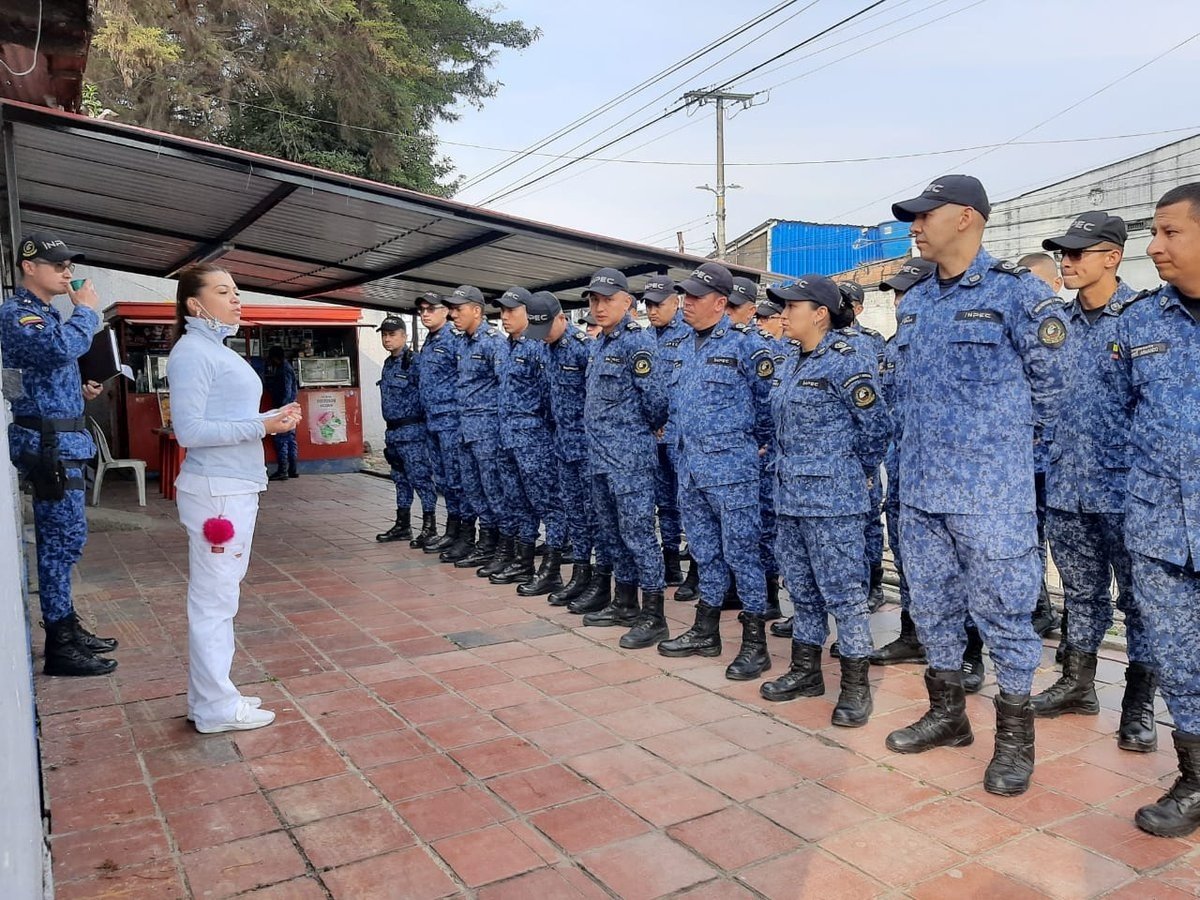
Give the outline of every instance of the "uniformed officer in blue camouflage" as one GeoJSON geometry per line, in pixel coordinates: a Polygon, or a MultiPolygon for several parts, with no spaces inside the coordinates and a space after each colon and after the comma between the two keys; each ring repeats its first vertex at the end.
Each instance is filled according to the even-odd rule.
{"type": "MultiPolygon", "coordinates": [[[[760,531],[760,552],[766,583],[766,602],[764,617],[768,622],[782,618],[779,602],[779,569],[775,552],[777,525],[774,503],[774,441],[773,436],[758,457],[760,479],[759,500],[761,526],[760,531]]],[[[767,349],[776,367],[782,362],[786,355],[786,348],[775,336],[763,330],[758,323],[758,283],[751,278],[740,276],[734,278],[726,312],[735,327],[744,327],[747,335],[757,349],[767,349]]],[[[731,578],[731,589],[722,608],[742,608],[736,592],[736,579],[731,578]]]]}
{"type": "Polygon", "coordinates": [[[459,352],[457,379],[460,433],[464,449],[459,461],[464,500],[479,521],[479,539],[475,541],[474,521],[463,522],[457,542],[442,552],[439,558],[461,568],[472,568],[490,562],[498,544],[500,527],[513,525],[503,502],[503,490],[498,463],[500,433],[499,410],[499,388],[501,367],[507,352],[507,342],[499,329],[487,322],[484,313],[484,299],[480,289],[471,285],[462,285],[445,298],[452,322],[463,334],[459,352]]]}
{"type": "MultiPolygon", "coordinates": [[[[1161,836],[1183,836],[1200,825],[1200,569],[1200,321],[1200,181],[1170,189],[1157,203],[1147,252],[1166,285],[1127,305],[1118,319],[1118,338],[1109,355],[1112,376],[1133,407],[1129,471],[1126,487],[1125,544],[1131,556],[1133,589],[1160,678],[1160,688],[1175,727],[1173,737],[1181,775],[1163,798],[1138,810],[1134,820],[1140,829],[1161,836]]],[[[1070,619],[1069,638],[1075,637],[1075,621],[1070,619]]]]}
{"type": "Polygon", "coordinates": [[[760,688],[763,698],[774,701],[824,694],[820,649],[828,635],[827,618],[832,615],[837,625],[840,649],[841,689],[831,723],[845,728],[866,725],[873,707],[869,685],[869,658],[872,648],[866,583],[862,569],[865,540],[862,523],[869,501],[866,473],[875,469],[885,453],[891,424],[876,382],[877,363],[872,350],[863,355],[839,333],[839,311],[844,303],[835,283],[821,275],[806,275],[790,286],[768,289],[768,296],[787,304],[784,325],[789,336],[800,343],[800,349],[779,368],[771,398],[778,454],[776,473],[776,507],[779,517],[778,552],[794,607],[791,667],[783,677],[760,688]]]}
{"type": "Polygon", "coordinates": [[[382,411],[385,422],[385,454],[396,493],[396,520],[389,530],[375,536],[377,541],[388,542],[411,539],[410,513],[414,492],[420,498],[423,515],[427,517],[433,515],[436,504],[436,495],[428,452],[428,435],[425,424],[425,415],[420,402],[418,357],[407,343],[407,330],[403,319],[398,316],[387,316],[378,328],[383,346],[390,353],[383,365],[379,383],[382,411]]]}
{"type": "MultiPolygon", "coordinates": [[[[871,657],[872,664],[883,665],[906,663],[925,663],[927,658],[910,613],[910,594],[900,542],[900,480],[899,457],[900,429],[899,399],[896,389],[896,368],[898,360],[898,346],[894,335],[885,342],[884,359],[880,368],[879,387],[888,407],[892,422],[892,438],[885,457],[886,491],[884,507],[888,543],[899,583],[900,617],[900,632],[897,638],[877,650],[871,657]]],[[[937,264],[918,257],[905,261],[898,272],[881,281],[880,290],[895,291],[894,305],[898,307],[905,293],[936,270],[937,264]]]]}
{"type": "Polygon", "coordinates": [[[586,377],[590,341],[582,332],[569,324],[558,299],[550,292],[540,291],[532,294],[525,305],[528,323],[525,333],[526,339],[546,342],[548,395],[553,431],[553,448],[556,465],[560,509],[567,512],[565,529],[572,556],[572,575],[567,584],[550,592],[548,602],[553,606],[569,606],[592,588],[589,607],[579,611],[593,612],[606,607],[611,587],[604,591],[603,574],[593,589],[592,553],[595,540],[595,519],[587,460],[587,440],[584,416],[586,377]]]}
{"type": "MultiPolygon", "coordinates": [[[[299,384],[295,370],[286,357],[282,347],[276,345],[268,350],[266,371],[263,380],[272,408],[279,409],[296,402],[299,384]]],[[[269,480],[276,481],[299,477],[298,468],[298,444],[295,429],[271,435],[278,468],[269,476],[269,480]]]]}
{"type": "Polygon", "coordinates": [[[937,273],[908,290],[899,308],[897,380],[901,399],[901,544],[911,592],[911,611],[931,664],[926,676],[931,708],[916,724],[889,734],[887,746],[895,752],[918,752],[939,746],[961,746],[973,741],[960,669],[965,643],[963,621],[969,612],[990,649],[997,673],[995,750],[984,777],[985,790],[1006,796],[1027,790],[1034,763],[1034,720],[1029,694],[1042,646],[1030,622],[1042,577],[1037,545],[1034,487],[1035,440],[1052,441],[1062,386],[1058,355],[1068,335],[1061,301],[1038,278],[983,251],[982,240],[990,205],[981,183],[971,176],[953,175],[936,178],[919,197],[892,205],[895,217],[909,222],[921,257],[939,264],[937,273]]]}
{"type": "Polygon", "coordinates": [[[516,527],[510,535],[503,534],[492,563],[484,568],[493,584],[517,583],[521,596],[539,596],[561,588],[560,567],[566,536],[565,519],[558,493],[549,399],[548,350],[542,341],[527,338],[529,290],[511,286],[499,299],[502,324],[508,336],[508,350],[502,365],[500,387],[501,465],[506,500],[516,527]],[[540,522],[546,525],[546,551],[535,579],[534,554],[540,522]]]}
{"type": "MultiPolygon", "coordinates": [[[[674,450],[676,428],[669,420],[658,436],[655,500],[658,516],[659,533],[663,548],[665,582],[668,586],[681,585],[684,581],[680,559],[680,547],[682,530],[678,505],[678,491],[674,450]]],[[[691,331],[684,321],[674,280],[658,274],[649,278],[640,295],[658,347],[658,356],[667,375],[678,365],[680,345],[691,331]]],[[[694,598],[695,583],[698,573],[693,562],[687,578],[687,587],[682,587],[675,594],[675,600],[694,598]]]]}
{"type": "Polygon", "coordinates": [[[645,648],[666,635],[667,627],[663,612],[664,569],[660,546],[654,527],[654,483],[657,458],[655,433],[667,422],[667,400],[664,373],[653,337],[634,321],[629,313],[633,301],[625,274],[616,269],[602,268],[593,275],[584,293],[602,334],[593,341],[587,372],[585,414],[598,542],[605,558],[611,561],[615,582],[611,604],[584,616],[584,625],[631,627],[619,641],[623,648],[645,648]],[[637,592],[639,582],[642,588],[642,603],[639,611],[637,592]]]}
{"type": "MultiPolygon", "coordinates": [[[[13,421],[8,430],[10,456],[24,484],[32,489],[40,604],[46,639],[44,672],[49,675],[92,676],[113,672],[118,662],[98,655],[116,649],[117,640],[100,638],[83,627],[74,609],[71,588],[71,570],[81,557],[88,536],[84,506],[84,467],[97,451],[83,419],[84,397],[78,360],[89,348],[99,324],[99,298],[89,280],[75,290],[70,285],[74,262],[83,259],[52,234],[41,232],[22,237],[17,254],[23,285],[0,306],[0,343],[5,367],[20,370],[22,394],[11,399],[13,421]],[[65,322],[51,303],[54,297],[67,293],[75,309],[65,322]]],[[[89,382],[89,397],[99,395],[100,386],[89,382]]]]}
{"type": "Polygon", "coordinates": [[[441,537],[437,535],[434,509],[423,520],[422,529],[409,545],[423,548],[426,553],[439,553],[454,543],[466,511],[462,499],[459,457],[461,450],[457,396],[457,368],[463,334],[448,321],[448,311],[440,294],[428,291],[417,299],[417,312],[427,332],[418,356],[420,402],[425,413],[430,459],[435,487],[443,497],[446,509],[446,531],[441,537]]]}
{"type": "Polygon", "coordinates": [[[760,481],[759,456],[773,438],[769,402],[770,389],[775,370],[772,352],[751,334],[747,326],[735,326],[725,312],[734,282],[729,270],[718,263],[704,263],[676,287],[683,296],[684,318],[695,333],[680,345],[680,366],[674,371],[670,387],[670,415],[678,429],[676,454],[681,515],[700,576],[700,597],[693,626],[677,638],[659,643],[659,653],[668,656],[720,656],[719,618],[731,575],[736,577],[743,612],[738,616],[743,626],[741,648],[725,674],[732,680],[751,680],[771,667],[765,636],[766,591],[760,544],[761,518],[758,503],[760,481]]]}
{"type": "Polygon", "coordinates": [[[1091,209],[1078,215],[1062,235],[1042,242],[1045,249],[1060,252],[1065,286],[1078,292],[1067,313],[1070,340],[1063,350],[1064,395],[1047,477],[1047,533],[1063,586],[1065,608],[1071,624],[1064,652],[1062,677],[1032,701],[1037,716],[1053,717],[1066,713],[1097,715],[1100,708],[1095,689],[1097,653],[1113,619],[1111,585],[1115,577],[1118,607],[1124,612],[1129,663],[1117,744],[1124,749],[1150,753],[1158,747],[1153,705],[1157,677],[1140,612],[1133,598],[1131,566],[1123,535],[1131,405],[1108,375],[1120,315],[1137,294],[1117,276],[1128,231],[1122,218],[1091,209]]]}
{"type": "MultiPolygon", "coordinates": [[[[879,469],[869,474],[870,505],[865,520],[866,553],[865,557],[869,582],[869,604],[873,613],[881,606],[884,599],[882,586],[883,580],[883,488],[879,469]]],[[[865,294],[861,285],[854,281],[842,281],[837,284],[843,297],[849,304],[853,319],[847,330],[864,340],[874,353],[880,367],[883,363],[885,350],[885,339],[881,333],[863,325],[859,320],[865,308],[865,294]]]]}

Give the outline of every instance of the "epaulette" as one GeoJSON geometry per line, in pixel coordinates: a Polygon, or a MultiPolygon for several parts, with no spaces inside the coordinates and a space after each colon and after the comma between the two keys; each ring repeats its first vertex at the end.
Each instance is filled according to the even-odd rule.
{"type": "Polygon", "coordinates": [[[587,343],[589,339],[586,334],[576,329],[572,329],[571,335],[578,343],[587,343]]]}
{"type": "Polygon", "coordinates": [[[992,267],[993,270],[1000,271],[1016,276],[1028,273],[1032,271],[1027,267],[1020,266],[1010,261],[1004,260],[999,260],[992,267]]]}
{"type": "MultiPolygon", "coordinates": [[[[1110,302],[1109,309],[1118,315],[1131,305],[1140,300],[1153,297],[1161,293],[1164,285],[1160,284],[1154,288],[1141,291],[1120,302],[1110,302]]],[[[1168,298],[1164,296],[1160,300],[1160,304],[1165,307],[1168,298]]]]}
{"type": "Polygon", "coordinates": [[[855,352],[853,347],[849,343],[842,341],[834,341],[829,348],[843,354],[852,354],[855,352]]]}
{"type": "Polygon", "coordinates": [[[461,330],[457,326],[451,325],[450,328],[450,332],[452,335],[461,337],[466,333],[461,330]]]}
{"type": "Polygon", "coordinates": [[[643,330],[642,326],[636,322],[631,320],[625,325],[625,331],[638,332],[643,330]]]}
{"type": "Polygon", "coordinates": [[[734,330],[744,334],[747,334],[751,332],[750,325],[743,323],[731,323],[731,326],[734,330]]]}
{"type": "Polygon", "coordinates": [[[860,329],[862,333],[868,336],[875,338],[883,338],[883,335],[879,332],[873,329],[859,325],[860,329]]]}
{"type": "Polygon", "coordinates": [[[486,332],[486,336],[495,336],[501,333],[495,325],[489,325],[486,332]]]}

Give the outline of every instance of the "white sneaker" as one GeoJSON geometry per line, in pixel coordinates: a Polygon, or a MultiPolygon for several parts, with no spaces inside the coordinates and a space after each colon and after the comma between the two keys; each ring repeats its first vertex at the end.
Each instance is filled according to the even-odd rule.
{"type": "Polygon", "coordinates": [[[252,730],[266,726],[274,722],[275,716],[273,712],[251,706],[244,697],[239,703],[233,719],[229,721],[209,726],[202,726],[196,723],[196,730],[201,733],[208,734],[239,730],[252,730]]]}
{"type": "MultiPolygon", "coordinates": [[[[247,696],[243,695],[240,699],[252,708],[257,709],[261,707],[262,703],[262,698],[255,696],[247,696]]],[[[186,717],[186,721],[190,722],[194,722],[194,715],[189,711],[186,717]]]]}

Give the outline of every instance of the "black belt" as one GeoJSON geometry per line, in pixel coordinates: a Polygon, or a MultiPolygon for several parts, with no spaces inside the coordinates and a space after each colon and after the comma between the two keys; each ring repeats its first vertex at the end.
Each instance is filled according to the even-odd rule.
{"type": "Polygon", "coordinates": [[[72,418],[46,418],[35,416],[14,416],[14,423],[20,427],[42,432],[80,432],[86,429],[84,417],[72,418]]]}
{"type": "Polygon", "coordinates": [[[395,419],[386,419],[387,429],[391,430],[411,425],[423,424],[425,420],[423,416],[410,417],[395,419]]]}

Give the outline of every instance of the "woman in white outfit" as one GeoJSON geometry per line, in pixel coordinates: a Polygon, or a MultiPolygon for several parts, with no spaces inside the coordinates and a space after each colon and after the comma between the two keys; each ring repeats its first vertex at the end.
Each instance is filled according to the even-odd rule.
{"type": "Polygon", "coordinates": [[[181,272],[177,290],[177,342],[169,355],[167,371],[175,437],[188,452],[176,482],[179,517],[189,536],[188,626],[189,630],[188,713],[198,732],[209,733],[260,728],[273,722],[275,713],[261,709],[261,699],[242,695],[229,679],[234,649],[233,619],[238,609],[240,584],[247,571],[260,494],[267,486],[262,437],[294,430],[301,419],[298,403],[261,416],[258,410],[263,385],[251,365],[222,342],[237,332],[241,314],[238,290],[229,273],[214,265],[198,265],[181,272]]]}

